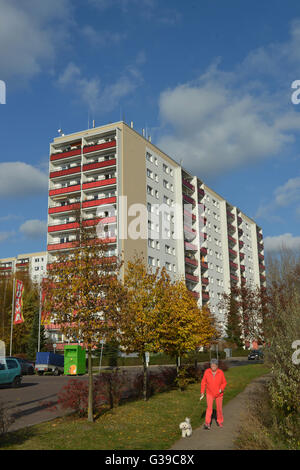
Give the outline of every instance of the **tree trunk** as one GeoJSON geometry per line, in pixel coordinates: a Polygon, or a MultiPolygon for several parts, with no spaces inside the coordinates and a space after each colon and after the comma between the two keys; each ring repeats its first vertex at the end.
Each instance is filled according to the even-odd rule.
{"type": "Polygon", "coordinates": [[[147,399],[147,397],[148,373],[146,360],[146,356],[144,352],[143,355],[143,395],[145,402],[147,399]]]}
{"type": "Polygon", "coordinates": [[[93,422],[93,384],[92,363],[92,356],[91,347],[88,347],[88,386],[89,384],[88,391],[88,420],[89,422],[93,422]]]}
{"type": "Polygon", "coordinates": [[[177,356],[176,357],[176,368],[177,374],[178,376],[181,360],[181,359],[179,355],[177,356]]]}

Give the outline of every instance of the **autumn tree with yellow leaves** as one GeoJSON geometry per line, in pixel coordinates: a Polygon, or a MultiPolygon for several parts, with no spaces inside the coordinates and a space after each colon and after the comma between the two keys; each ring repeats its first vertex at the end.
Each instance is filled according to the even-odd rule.
{"type": "Polygon", "coordinates": [[[43,286],[45,297],[43,308],[45,312],[50,312],[51,320],[57,324],[64,335],[71,340],[83,343],[88,352],[89,395],[88,402],[88,420],[93,422],[93,382],[91,357],[93,348],[108,334],[110,325],[109,319],[112,311],[118,307],[118,302],[123,296],[123,289],[118,279],[118,275],[122,264],[117,257],[109,257],[107,254],[110,238],[97,238],[95,226],[82,219],[80,211],[76,211],[76,239],[68,253],[58,252],[55,260],[48,268],[48,275],[43,286]]]}

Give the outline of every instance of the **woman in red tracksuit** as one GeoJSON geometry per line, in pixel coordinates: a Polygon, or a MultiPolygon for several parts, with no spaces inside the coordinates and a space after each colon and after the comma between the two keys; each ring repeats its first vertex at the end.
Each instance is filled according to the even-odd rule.
{"type": "Polygon", "coordinates": [[[210,425],[214,399],[216,400],[217,416],[217,422],[218,426],[223,427],[223,415],[222,411],[223,393],[227,383],[224,374],[222,370],[218,369],[218,362],[216,359],[212,359],[210,363],[210,368],[206,369],[201,384],[201,392],[200,401],[204,396],[204,391],[206,390],[207,407],[205,421],[204,429],[210,429],[210,425]]]}

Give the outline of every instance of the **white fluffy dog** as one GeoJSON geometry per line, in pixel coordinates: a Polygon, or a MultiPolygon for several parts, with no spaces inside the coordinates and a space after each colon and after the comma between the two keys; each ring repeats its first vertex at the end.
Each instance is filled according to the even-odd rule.
{"type": "Polygon", "coordinates": [[[181,423],[180,423],[179,427],[182,431],[182,438],[189,437],[192,435],[192,428],[190,423],[190,419],[188,418],[187,418],[181,423]]]}

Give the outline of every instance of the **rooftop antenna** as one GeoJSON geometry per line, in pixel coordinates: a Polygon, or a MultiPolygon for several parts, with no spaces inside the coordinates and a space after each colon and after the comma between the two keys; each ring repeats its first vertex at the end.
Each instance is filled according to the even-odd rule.
{"type": "Polygon", "coordinates": [[[60,129],[59,127],[58,132],[60,135],[60,136],[64,136],[64,134],[61,128],[60,129]]]}

